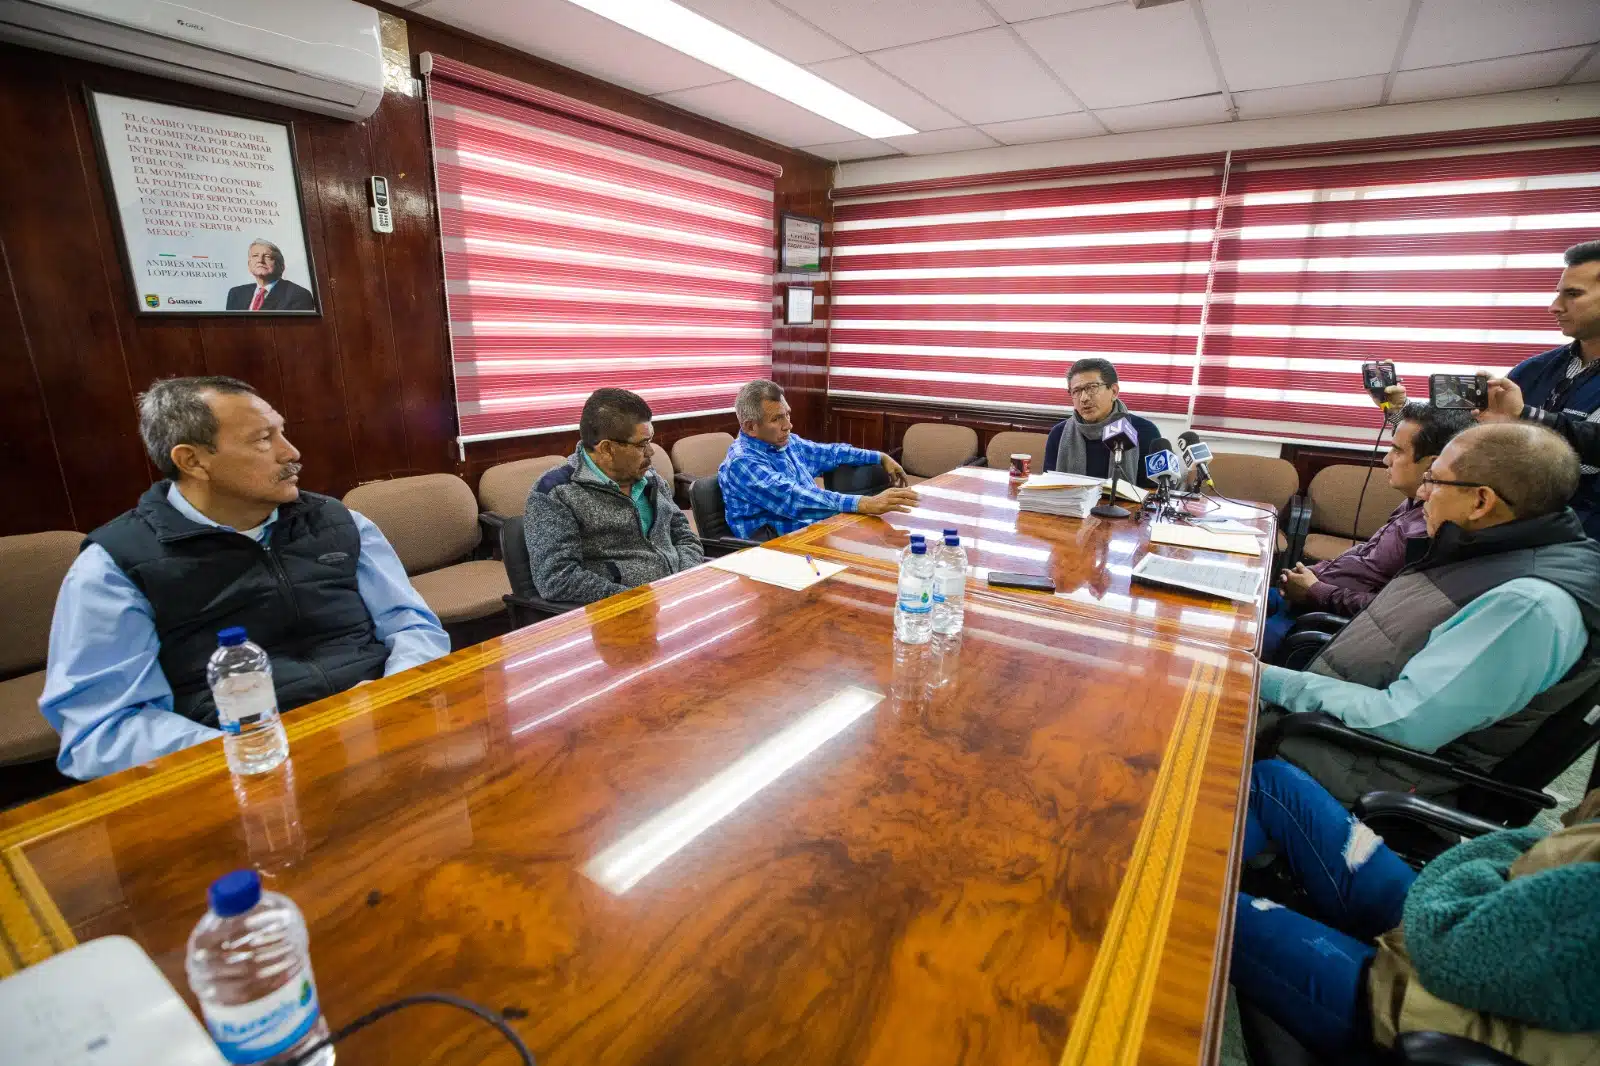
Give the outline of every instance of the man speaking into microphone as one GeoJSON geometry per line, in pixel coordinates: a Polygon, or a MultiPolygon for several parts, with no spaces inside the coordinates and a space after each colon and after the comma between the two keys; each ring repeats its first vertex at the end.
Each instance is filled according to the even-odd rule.
{"type": "Polygon", "coordinates": [[[1151,452],[1160,430],[1151,421],[1131,413],[1121,401],[1116,369],[1109,361],[1099,358],[1085,358],[1075,362],[1069,371],[1068,382],[1074,413],[1051,429],[1045,448],[1045,468],[1049,470],[1107,479],[1111,477],[1112,451],[1102,439],[1105,429],[1119,419],[1125,419],[1134,427],[1138,447],[1123,449],[1119,466],[1119,479],[1147,488],[1155,487],[1145,474],[1144,457],[1151,452]]]}

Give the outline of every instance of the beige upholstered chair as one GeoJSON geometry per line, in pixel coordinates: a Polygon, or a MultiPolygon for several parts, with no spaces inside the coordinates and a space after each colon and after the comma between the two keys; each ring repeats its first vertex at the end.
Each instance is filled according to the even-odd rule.
{"type": "Polygon", "coordinates": [[[680,439],[673,444],[671,455],[677,470],[677,476],[674,486],[676,497],[693,521],[692,510],[687,505],[690,491],[695,480],[702,477],[715,476],[735,438],[724,431],[690,435],[680,439]]]}
{"type": "MultiPolygon", "coordinates": [[[[1221,496],[1239,501],[1259,503],[1274,509],[1282,516],[1289,501],[1299,490],[1298,472],[1292,463],[1281,458],[1237,453],[1216,452],[1208,465],[1215,491],[1221,496]]],[[[1277,537],[1277,551],[1285,551],[1288,546],[1288,539],[1280,528],[1277,537]]]]}
{"type": "Polygon", "coordinates": [[[535,457],[499,464],[486,470],[480,479],[478,497],[482,510],[487,513],[503,516],[519,515],[525,511],[527,498],[532,488],[546,472],[565,463],[567,457],[550,455],[535,457]]]}
{"type": "Polygon", "coordinates": [[[43,690],[49,633],[54,605],[64,576],[77,555],[84,535],[68,531],[53,531],[0,538],[0,662],[0,767],[56,757],[60,740],[38,710],[38,700],[43,690]]]}
{"type": "Polygon", "coordinates": [[[437,473],[362,484],[345,495],[344,504],[375,522],[393,547],[418,593],[445,624],[474,620],[503,613],[502,596],[512,591],[503,564],[495,560],[467,560],[481,540],[477,503],[465,482],[453,474],[437,473]]]}
{"type": "Polygon", "coordinates": [[[908,473],[908,483],[916,484],[963,465],[978,455],[978,436],[970,427],[944,423],[919,423],[908,427],[902,441],[900,462],[908,473]]]}
{"type": "Polygon", "coordinates": [[[660,444],[651,443],[653,469],[666,482],[669,487],[673,487],[675,479],[675,468],[673,460],[660,444]]]}
{"type": "Polygon", "coordinates": [[[1323,468],[1313,478],[1306,493],[1311,507],[1311,530],[1304,544],[1304,556],[1311,561],[1322,561],[1334,558],[1374,533],[1406,496],[1390,486],[1384,469],[1353,465],[1334,465],[1323,468]],[[1360,499],[1360,515],[1355,514],[1360,499]]]}
{"type": "Polygon", "coordinates": [[[1047,459],[1045,451],[1048,434],[1019,431],[1003,431],[992,436],[985,452],[985,460],[988,467],[1004,470],[1009,469],[1011,455],[1025,453],[1031,456],[1031,473],[1044,472],[1047,459]]]}

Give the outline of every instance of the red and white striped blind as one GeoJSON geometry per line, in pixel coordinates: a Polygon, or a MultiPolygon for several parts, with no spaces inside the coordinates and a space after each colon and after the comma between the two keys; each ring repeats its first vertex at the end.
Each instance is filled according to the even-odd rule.
{"type": "Polygon", "coordinates": [[[1564,342],[1547,312],[1567,247],[1600,234],[1600,137],[1554,139],[1527,146],[1486,144],[1306,159],[1235,154],[1229,172],[1193,420],[1196,427],[1290,439],[1370,444],[1378,416],[1358,384],[1361,361],[1393,360],[1412,397],[1427,397],[1427,374],[1504,370],[1533,354],[1564,342]]]}
{"type": "Polygon", "coordinates": [[[576,428],[581,407],[593,388],[625,387],[643,395],[658,418],[730,411],[740,384],[770,374],[776,165],[438,56],[424,57],[461,443],[576,428]]]}
{"type": "Polygon", "coordinates": [[[1124,400],[1134,411],[1187,414],[1222,172],[1220,157],[1193,165],[1140,164],[1142,173],[1070,173],[996,186],[994,175],[951,186],[840,190],[833,229],[830,396],[846,400],[934,402],[1060,412],[1070,407],[1065,371],[1078,357],[1103,356],[1118,366],[1124,400]]]}

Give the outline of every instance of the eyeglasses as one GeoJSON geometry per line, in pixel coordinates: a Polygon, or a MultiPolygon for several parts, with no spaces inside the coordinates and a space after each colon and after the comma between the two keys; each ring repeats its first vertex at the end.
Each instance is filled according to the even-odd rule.
{"type": "Polygon", "coordinates": [[[1421,479],[1421,484],[1431,489],[1439,486],[1471,488],[1486,488],[1495,492],[1499,499],[1509,507],[1515,506],[1512,500],[1493,486],[1489,484],[1436,478],[1430,473],[1425,473],[1421,479]]]}
{"type": "Polygon", "coordinates": [[[647,450],[653,443],[653,437],[636,442],[632,441],[620,440],[613,438],[605,438],[603,439],[619,445],[638,449],[642,451],[647,450]]]}
{"type": "Polygon", "coordinates": [[[1093,383],[1069,389],[1072,396],[1076,399],[1085,399],[1096,395],[1099,391],[1109,387],[1102,383],[1093,383]]]}

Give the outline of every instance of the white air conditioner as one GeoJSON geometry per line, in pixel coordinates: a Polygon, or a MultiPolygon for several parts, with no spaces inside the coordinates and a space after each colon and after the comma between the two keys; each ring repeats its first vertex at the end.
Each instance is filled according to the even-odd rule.
{"type": "Polygon", "coordinates": [[[61,0],[0,0],[0,39],[350,120],[365,119],[375,111],[383,93],[384,76],[377,11],[347,0],[61,0]]]}

